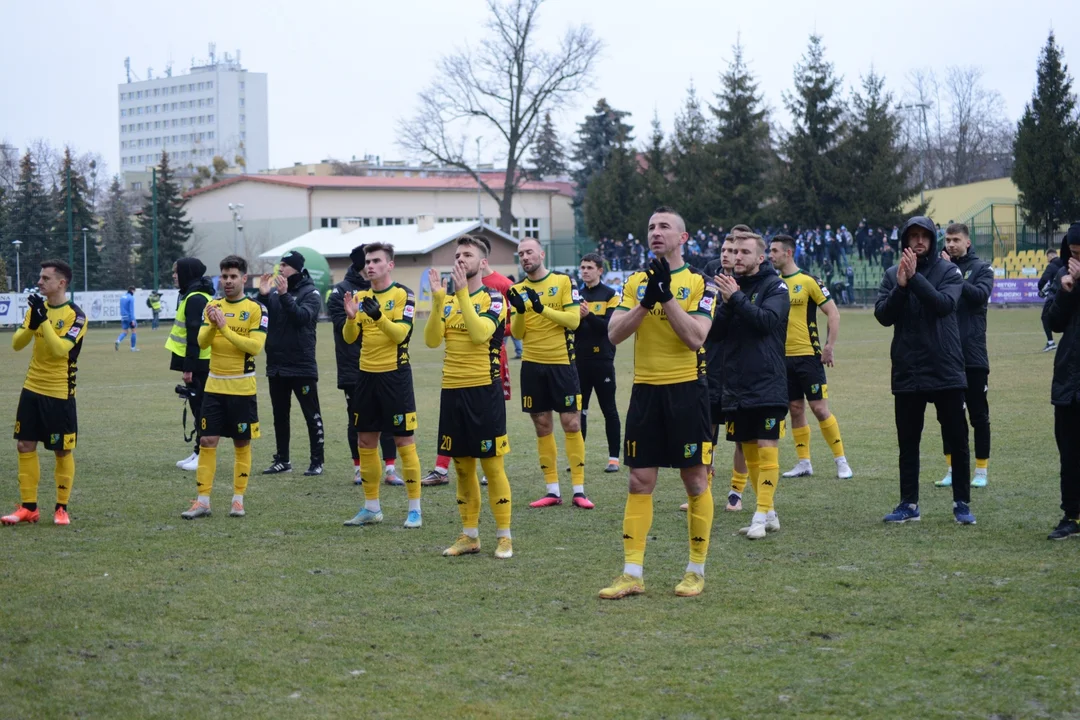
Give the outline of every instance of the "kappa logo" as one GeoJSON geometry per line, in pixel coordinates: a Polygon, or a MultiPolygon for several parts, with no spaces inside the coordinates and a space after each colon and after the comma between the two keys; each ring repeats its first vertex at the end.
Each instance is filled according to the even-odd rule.
{"type": "Polygon", "coordinates": [[[633,537],[625,533],[624,532],[623,539],[626,540],[631,540],[634,538],[633,537]]]}
{"type": "Polygon", "coordinates": [[[466,504],[466,501],[460,498],[456,501],[458,505],[462,505],[466,504]]]}
{"type": "Polygon", "coordinates": [[[249,319],[251,314],[247,311],[242,311],[240,314],[240,319],[241,321],[245,321],[249,319]]]}
{"type": "Polygon", "coordinates": [[[705,539],[699,536],[696,536],[692,538],[692,542],[699,543],[705,542],[705,539]]]}
{"type": "Polygon", "coordinates": [[[691,458],[697,453],[698,449],[698,444],[694,443],[690,444],[684,444],[684,458],[691,458]]]}
{"type": "Polygon", "coordinates": [[[678,290],[677,299],[682,300],[688,299],[690,294],[690,289],[687,287],[680,287],[678,290]]]}
{"type": "Polygon", "coordinates": [[[493,446],[493,441],[489,440],[482,440],[480,446],[481,452],[489,452],[493,446]]]}
{"type": "Polygon", "coordinates": [[[773,482],[771,480],[766,479],[762,480],[761,479],[761,484],[773,487],[775,486],[773,482]]]}
{"type": "Polygon", "coordinates": [[[773,430],[777,424],[777,420],[774,418],[766,418],[764,425],[766,430],[773,430]]]}
{"type": "Polygon", "coordinates": [[[245,478],[249,477],[249,474],[247,473],[240,473],[239,477],[241,478],[245,478]]]}
{"type": "Polygon", "coordinates": [[[501,498],[495,503],[498,505],[506,504],[510,504],[511,501],[507,498],[503,497],[505,498],[501,498]]]}
{"type": "Polygon", "coordinates": [[[404,415],[400,414],[393,415],[393,425],[397,426],[401,425],[404,421],[404,415]]]}
{"type": "Polygon", "coordinates": [[[246,423],[239,423],[237,426],[238,430],[241,434],[246,432],[248,428],[248,424],[246,423]]]}

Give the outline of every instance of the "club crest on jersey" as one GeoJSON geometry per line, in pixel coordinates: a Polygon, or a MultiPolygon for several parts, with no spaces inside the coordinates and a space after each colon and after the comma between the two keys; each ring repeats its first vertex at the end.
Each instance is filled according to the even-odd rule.
{"type": "Polygon", "coordinates": [[[393,416],[393,424],[396,426],[401,425],[404,421],[404,415],[398,414],[393,416]]]}
{"type": "Polygon", "coordinates": [[[474,303],[474,309],[477,314],[479,314],[481,310],[480,307],[479,303],[474,303]]]}
{"type": "Polygon", "coordinates": [[[56,325],[56,329],[61,330],[64,326],[64,321],[63,319],[59,319],[56,325]]]}
{"type": "Polygon", "coordinates": [[[794,287],[794,292],[799,294],[802,290],[802,285],[797,283],[794,287]]]}
{"type": "Polygon", "coordinates": [[[237,424],[238,432],[242,433],[246,432],[248,428],[248,424],[246,423],[241,423],[237,424]]]}
{"type": "Polygon", "coordinates": [[[482,440],[480,446],[481,452],[489,452],[492,448],[493,444],[493,440],[482,440]]]}
{"type": "Polygon", "coordinates": [[[777,421],[775,418],[766,418],[764,425],[766,430],[771,430],[776,427],[777,421]]]}
{"type": "Polygon", "coordinates": [[[251,314],[247,311],[242,311],[240,314],[240,319],[241,321],[245,321],[249,319],[250,315],[251,314]]]}
{"type": "Polygon", "coordinates": [[[690,290],[688,287],[679,287],[678,292],[677,299],[684,300],[689,298],[690,290]]]}
{"type": "Polygon", "coordinates": [[[547,294],[550,296],[554,296],[558,293],[558,288],[553,286],[554,287],[549,287],[548,290],[547,294]]]}
{"type": "Polygon", "coordinates": [[[646,286],[640,284],[637,289],[637,297],[638,301],[644,300],[646,290],[646,286]]]}
{"type": "Polygon", "coordinates": [[[387,310],[391,310],[394,308],[395,304],[394,300],[392,299],[386,302],[384,309],[387,310]]]}
{"type": "Polygon", "coordinates": [[[697,452],[698,448],[698,444],[694,443],[690,444],[684,444],[684,458],[690,458],[694,456],[697,452]]]}
{"type": "Polygon", "coordinates": [[[448,305],[444,307],[444,318],[449,317],[452,311],[452,306],[448,305]]]}

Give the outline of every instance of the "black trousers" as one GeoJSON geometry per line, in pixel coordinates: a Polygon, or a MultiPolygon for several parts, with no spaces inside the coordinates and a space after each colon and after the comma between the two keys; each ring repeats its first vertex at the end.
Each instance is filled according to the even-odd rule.
{"type": "Polygon", "coordinates": [[[953,449],[952,458],[953,477],[952,488],[954,501],[970,502],[970,455],[968,447],[968,425],[964,410],[964,389],[930,392],[894,394],[895,418],[899,451],[899,464],[901,503],[919,504],[920,444],[927,404],[934,404],[942,432],[953,449]]]}
{"type": "Polygon", "coordinates": [[[310,447],[310,463],[315,464],[324,464],[324,431],[317,390],[317,377],[282,377],[269,377],[269,392],[272,406],[277,453],[275,457],[282,462],[290,461],[289,449],[291,430],[290,424],[291,398],[295,394],[307,425],[310,447]]]}
{"type": "Polygon", "coordinates": [[[1080,520],[1080,443],[1076,443],[1076,428],[1080,426],[1080,403],[1063,406],[1054,405],[1054,423],[1055,437],[1060,457],[1060,480],[1061,508],[1067,518],[1080,520]]]}
{"type": "Polygon", "coordinates": [[[1047,342],[1053,342],[1053,337],[1049,322],[1049,310],[1052,303],[1052,300],[1044,303],[1041,315],[1041,319],[1043,330],[1047,339],[1047,342]]]}
{"type": "Polygon", "coordinates": [[[600,408],[604,416],[609,458],[620,458],[621,442],[621,423],[616,404],[616,375],[613,361],[599,360],[577,362],[577,369],[582,397],[581,430],[583,439],[587,437],[587,418],[591,394],[595,391],[600,408]]]}
{"type": "MultiPolygon", "coordinates": [[[[991,442],[990,421],[988,402],[988,370],[968,368],[966,372],[968,385],[965,395],[966,408],[974,436],[975,459],[988,459],[990,455],[991,442]]],[[[943,451],[946,455],[952,454],[952,448],[942,428],[943,451]]]]}
{"type": "MultiPolygon", "coordinates": [[[[351,454],[354,462],[359,460],[358,436],[353,421],[350,408],[353,391],[349,390],[344,390],[346,403],[347,423],[347,436],[351,454]]],[[[380,445],[384,462],[391,460],[396,460],[396,445],[393,434],[385,432],[380,435],[380,445]]]]}
{"type": "Polygon", "coordinates": [[[205,386],[208,375],[208,371],[202,372],[192,372],[192,381],[184,383],[187,388],[194,391],[194,395],[188,400],[188,404],[194,424],[195,430],[195,441],[194,450],[195,454],[199,453],[201,433],[201,425],[200,421],[202,404],[205,386]]]}

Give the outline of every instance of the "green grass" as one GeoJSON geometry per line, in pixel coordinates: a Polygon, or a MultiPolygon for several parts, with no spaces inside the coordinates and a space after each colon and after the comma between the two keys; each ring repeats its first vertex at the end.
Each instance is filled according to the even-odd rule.
{"type": "MultiPolygon", "coordinates": [[[[732,534],[749,516],[717,510],[704,595],[692,600],[672,595],[688,553],[680,483],[673,471],[662,471],[646,562],[647,595],[611,603],[595,595],[622,569],[621,526],[626,477],[601,474],[606,455],[598,410],[588,439],[590,513],[567,506],[532,512],[525,505],[543,492],[531,426],[514,399],[508,407],[515,558],[494,561],[494,526],[484,500],[481,555],[450,560],[439,553],[460,531],[452,485],[424,491],[424,528],[401,530],[406,505],[403,488],[382,488],[386,523],[366,530],[341,527],[361,503],[344,438],[344,401],[335,385],[331,331],[320,327],[323,409],[328,425],[326,476],[253,476],[244,519],[227,518],[232,449],[221,449],[213,518],[190,523],[178,518],[194,494],[194,476],[172,466],[185,452],[164,342],[166,331],[139,330],[143,353],[113,352],[114,329],[90,329],[79,370],[80,433],[71,527],[31,526],[0,528],[0,717],[759,717],[774,716],[861,717],[1076,717],[1079,698],[1076,627],[1080,605],[1076,542],[1050,543],[1044,538],[1060,516],[1049,390],[1053,354],[1043,354],[1037,309],[990,312],[991,408],[995,434],[989,488],[973,491],[977,527],[959,527],[951,520],[949,491],[931,487],[944,471],[932,410],[923,437],[923,522],[887,528],[880,519],[899,500],[888,357],[889,334],[865,311],[844,312],[837,367],[830,372],[830,394],[856,478],[839,482],[816,427],[812,438],[816,477],[782,482],[776,495],[783,531],[755,544],[732,534]]],[[[424,348],[418,331],[412,348],[424,469],[433,462],[441,353],[424,348]]],[[[28,354],[3,350],[0,416],[13,419],[28,354]]],[[[263,438],[254,443],[256,472],[269,464],[273,451],[271,408],[260,377],[263,438]]],[[[14,447],[0,457],[5,511],[18,499],[14,447]]],[[[620,408],[627,407],[632,352],[620,352],[620,408]]],[[[52,460],[43,456],[42,506],[53,506],[52,460]]],[[[294,408],[294,461],[305,456],[307,444],[299,411],[294,408]]],[[[790,437],[780,443],[783,470],[795,461],[790,437]]]]}

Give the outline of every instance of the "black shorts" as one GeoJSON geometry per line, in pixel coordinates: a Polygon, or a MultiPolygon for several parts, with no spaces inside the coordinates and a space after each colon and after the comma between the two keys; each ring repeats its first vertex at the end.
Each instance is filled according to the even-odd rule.
{"type": "Polygon", "coordinates": [[[581,410],[581,394],[576,365],[549,365],[524,360],[521,365],[520,383],[522,410],[529,413],[541,413],[551,411],[562,413],[575,412],[581,410]]]}
{"type": "Polygon", "coordinates": [[[812,355],[804,356],[786,357],[788,395],[790,402],[805,399],[815,401],[828,398],[826,376],[824,366],[819,357],[812,355]]]}
{"type": "Polygon", "coordinates": [[[785,436],[785,419],[787,412],[787,407],[760,407],[733,411],[726,414],[726,439],[730,442],[746,442],[760,440],[777,440],[785,436]]]}
{"type": "Polygon", "coordinates": [[[13,438],[17,440],[42,442],[47,450],[60,451],[70,451],[75,449],[77,440],[77,422],[76,401],[74,397],[61,399],[37,393],[24,388],[21,393],[17,409],[15,426],[13,438]]]}
{"type": "Polygon", "coordinates": [[[506,429],[506,408],[501,383],[493,383],[489,385],[441,390],[439,426],[439,454],[454,457],[488,458],[505,455],[510,450],[506,429]]]}
{"type": "Polygon", "coordinates": [[[669,467],[674,468],[686,468],[711,463],[713,434],[710,420],[708,390],[705,381],[701,380],[665,385],[634,384],[627,413],[624,450],[625,462],[631,468],[669,467]]]}
{"type": "Polygon", "coordinates": [[[248,440],[260,438],[260,434],[256,395],[232,395],[206,392],[203,397],[200,421],[201,435],[205,437],[227,437],[236,440],[248,440]]]}
{"type": "Polygon", "coordinates": [[[403,437],[412,436],[417,427],[417,420],[411,368],[407,367],[385,372],[374,372],[360,371],[358,383],[353,392],[350,410],[354,428],[358,433],[387,432],[403,437]]]}

